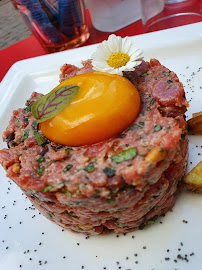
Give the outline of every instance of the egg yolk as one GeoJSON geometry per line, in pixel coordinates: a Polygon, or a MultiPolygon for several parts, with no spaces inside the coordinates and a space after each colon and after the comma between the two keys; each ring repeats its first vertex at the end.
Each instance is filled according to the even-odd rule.
{"type": "Polygon", "coordinates": [[[91,72],[79,75],[78,75],[66,80],[59,85],[63,86],[72,84],[80,86],[80,92],[71,103],[55,116],[41,123],[40,128],[45,136],[52,141],[61,144],[71,146],[81,146],[96,143],[110,138],[122,132],[135,120],[140,108],[140,97],[134,85],[127,79],[119,75],[115,75],[102,72],[91,72]]]}

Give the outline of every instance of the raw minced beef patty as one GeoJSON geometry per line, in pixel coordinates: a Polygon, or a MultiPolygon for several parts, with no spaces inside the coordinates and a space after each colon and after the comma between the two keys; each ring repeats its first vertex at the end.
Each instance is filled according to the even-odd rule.
{"type": "MultiPolygon", "coordinates": [[[[0,162],[7,172],[7,176],[15,181],[25,193],[34,205],[49,219],[66,229],[87,234],[100,234],[110,231],[118,233],[124,233],[143,227],[172,208],[177,195],[181,188],[181,180],[184,174],[187,162],[187,151],[188,141],[186,135],[186,123],[184,119],[187,104],[183,87],[175,73],[162,66],[157,60],[153,59],[148,62],[143,62],[132,72],[125,72],[124,76],[134,84],[140,93],[141,101],[141,111],[133,124],[120,134],[108,140],[90,146],[70,147],[56,144],[46,139],[38,128],[31,113],[31,104],[43,95],[33,92],[24,109],[15,110],[8,126],[3,135],[3,140],[7,142],[9,149],[0,150],[0,162]]],[[[61,69],[60,81],[85,72],[93,71],[90,61],[86,61],[80,69],[72,65],[64,65],[61,69]]]]}

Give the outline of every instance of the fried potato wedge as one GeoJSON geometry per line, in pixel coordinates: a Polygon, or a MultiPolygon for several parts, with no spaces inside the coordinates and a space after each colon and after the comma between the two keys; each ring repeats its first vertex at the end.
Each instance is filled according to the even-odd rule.
{"type": "Polygon", "coordinates": [[[187,121],[188,126],[188,130],[192,132],[202,132],[202,112],[198,112],[200,113],[194,113],[193,116],[195,116],[187,121]]]}
{"type": "Polygon", "coordinates": [[[201,161],[186,175],[184,179],[185,185],[187,189],[197,193],[202,193],[202,161],[201,161]]]}
{"type": "Polygon", "coordinates": [[[194,113],[193,112],[192,117],[196,117],[202,115],[202,112],[197,112],[199,113],[194,113]]]}

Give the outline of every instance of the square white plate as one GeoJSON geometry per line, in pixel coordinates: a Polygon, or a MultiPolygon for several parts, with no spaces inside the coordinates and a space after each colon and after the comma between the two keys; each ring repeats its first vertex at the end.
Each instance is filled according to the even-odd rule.
{"type": "MultiPolygon", "coordinates": [[[[40,269],[47,270],[75,270],[79,269],[92,270],[153,270],[191,270],[202,270],[202,195],[184,192],[180,195],[172,212],[167,213],[165,217],[159,218],[154,225],[147,226],[144,230],[118,236],[114,234],[87,238],[83,235],[65,231],[45,218],[34,208],[16,185],[5,176],[4,170],[0,166],[0,270],[36,270],[40,269]]],[[[164,65],[177,73],[185,88],[187,99],[191,102],[187,114],[188,118],[195,112],[202,111],[202,23],[195,24],[148,34],[132,37],[139,47],[144,50],[145,59],[156,58],[164,65]]],[[[95,51],[96,45],[89,46],[39,57],[18,62],[12,66],[0,85],[0,136],[5,129],[11,116],[12,111],[18,107],[22,107],[33,91],[46,93],[58,84],[59,67],[66,63],[80,65],[80,61],[90,58],[91,54],[95,51]]],[[[188,171],[201,160],[202,148],[202,136],[190,136],[189,154],[190,153],[188,171]]],[[[1,140],[0,149],[7,146],[1,140]]]]}

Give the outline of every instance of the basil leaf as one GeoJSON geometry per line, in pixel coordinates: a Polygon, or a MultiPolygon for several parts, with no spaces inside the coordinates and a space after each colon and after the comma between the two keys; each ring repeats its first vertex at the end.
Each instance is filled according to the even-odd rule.
{"type": "Polygon", "coordinates": [[[127,160],[134,159],[132,158],[136,157],[137,153],[137,149],[138,148],[134,147],[132,148],[131,148],[111,157],[112,160],[116,163],[120,163],[127,160]]]}
{"type": "Polygon", "coordinates": [[[33,115],[36,120],[36,124],[47,120],[53,117],[63,110],[67,105],[71,103],[78,93],[80,88],[78,86],[74,85],[60,86],[60,85],[57,87],[49,93],[40,98],[32,105],[31,110],[31,111],[33,115]]]}

